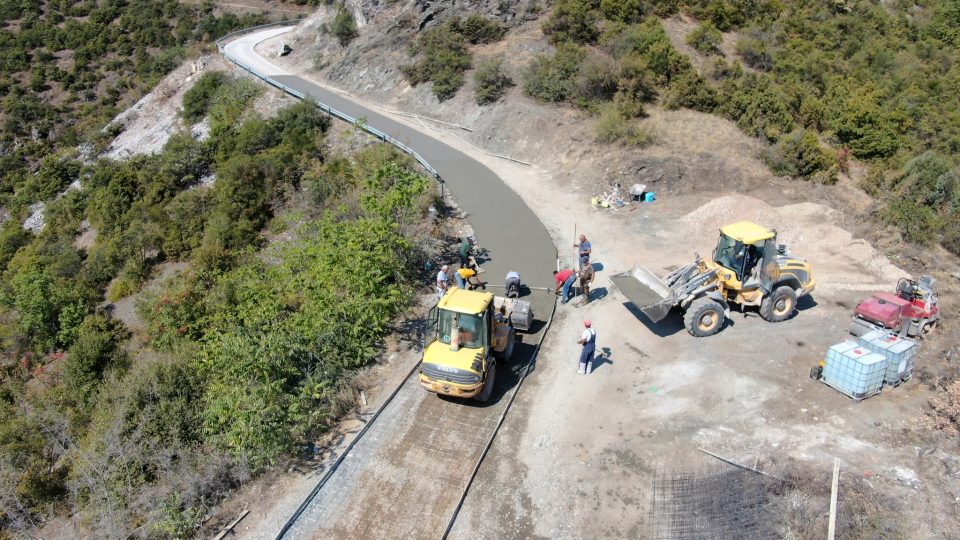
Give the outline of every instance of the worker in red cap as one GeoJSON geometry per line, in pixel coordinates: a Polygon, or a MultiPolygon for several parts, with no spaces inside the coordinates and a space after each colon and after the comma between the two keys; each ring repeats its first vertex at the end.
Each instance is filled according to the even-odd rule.
{"type": "Polygon", "coordinates": [[[593,362],[595,351],[596,332],[592,327],[592,322],[589,320],[583,320],[584,331],[577,343],[582,345],[581,356],[580,354],[578,374],[587,374],[591,373],[593,366],[593,362]]]}

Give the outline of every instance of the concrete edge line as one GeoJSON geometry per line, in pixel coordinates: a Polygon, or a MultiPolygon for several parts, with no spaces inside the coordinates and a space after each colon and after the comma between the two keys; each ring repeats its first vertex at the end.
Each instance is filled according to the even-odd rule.
{"type": "Polygon", "coordinates": [[[549,331],[556,312],[557,305],[554,301],[552,310],[534,351],[524,370],[524,371],[499,419],[497,424],[476,463],[457,504],[449,520],[441,539],[446,540],[450,534],[478,472],[503,424],[508,413],[531,368],[535,364],[542,344],[549,331]]]}
{"type": "Polygon", "coordinates": [[[365,434],[408,381],[422,362],[418,360],[405,377],[395,388],[384,402],[367,422],[333,464],[327,470],[305,499],[287,521],[275,537],[276,540],[282,540],[291,527],[295,524],[304,511],[318,494],[349,453],[365,434]]]}

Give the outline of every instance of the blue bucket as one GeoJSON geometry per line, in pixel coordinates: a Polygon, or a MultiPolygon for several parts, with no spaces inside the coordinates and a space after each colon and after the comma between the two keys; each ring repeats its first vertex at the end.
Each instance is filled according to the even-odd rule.
{"type": "Polygon", "coordinates": [[[655,201],[655,193],[653,192],[645,192],[643,200],[645,202],[651,202],[655,201]]]}

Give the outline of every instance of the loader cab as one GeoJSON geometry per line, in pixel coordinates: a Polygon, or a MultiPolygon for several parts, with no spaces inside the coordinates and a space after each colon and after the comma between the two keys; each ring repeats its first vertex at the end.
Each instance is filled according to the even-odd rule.
{"type": "Polygon", "coordinates": [[[446,295],[431,311],[428,317],[429,328],[433,335],[428,336],[428,342],[435,340],[445,345],[452,346],[456,343],[456,348],[479,349],[487,350],[492,342],[492,294],[472,295],[457,294],[461,289],[455,289],[446,295]],[[454,340],[454,332],[458,335],[454,340]]]}
{"type": "Polygon", "coordinates": [[[748,222],[738,222],[721,228],[720,236],[712,258],[715,263],[735,273],[737,280],[743,288],[760,287],[768,291],[777,277],[771,275],[776,267],[776,233],[761,226],[748,222]]]}

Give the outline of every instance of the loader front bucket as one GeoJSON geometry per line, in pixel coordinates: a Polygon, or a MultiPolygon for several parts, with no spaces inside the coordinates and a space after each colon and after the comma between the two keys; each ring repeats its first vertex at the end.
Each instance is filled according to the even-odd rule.
{"type": "Polygon", "coordinates": [[[652,272],[641,266],[637,266],[631,271],[612,276],[611,280],[616,287],[653,322],[658,322],[664,318],[676,303],[676,299],[671,288],[652,272]]]}

